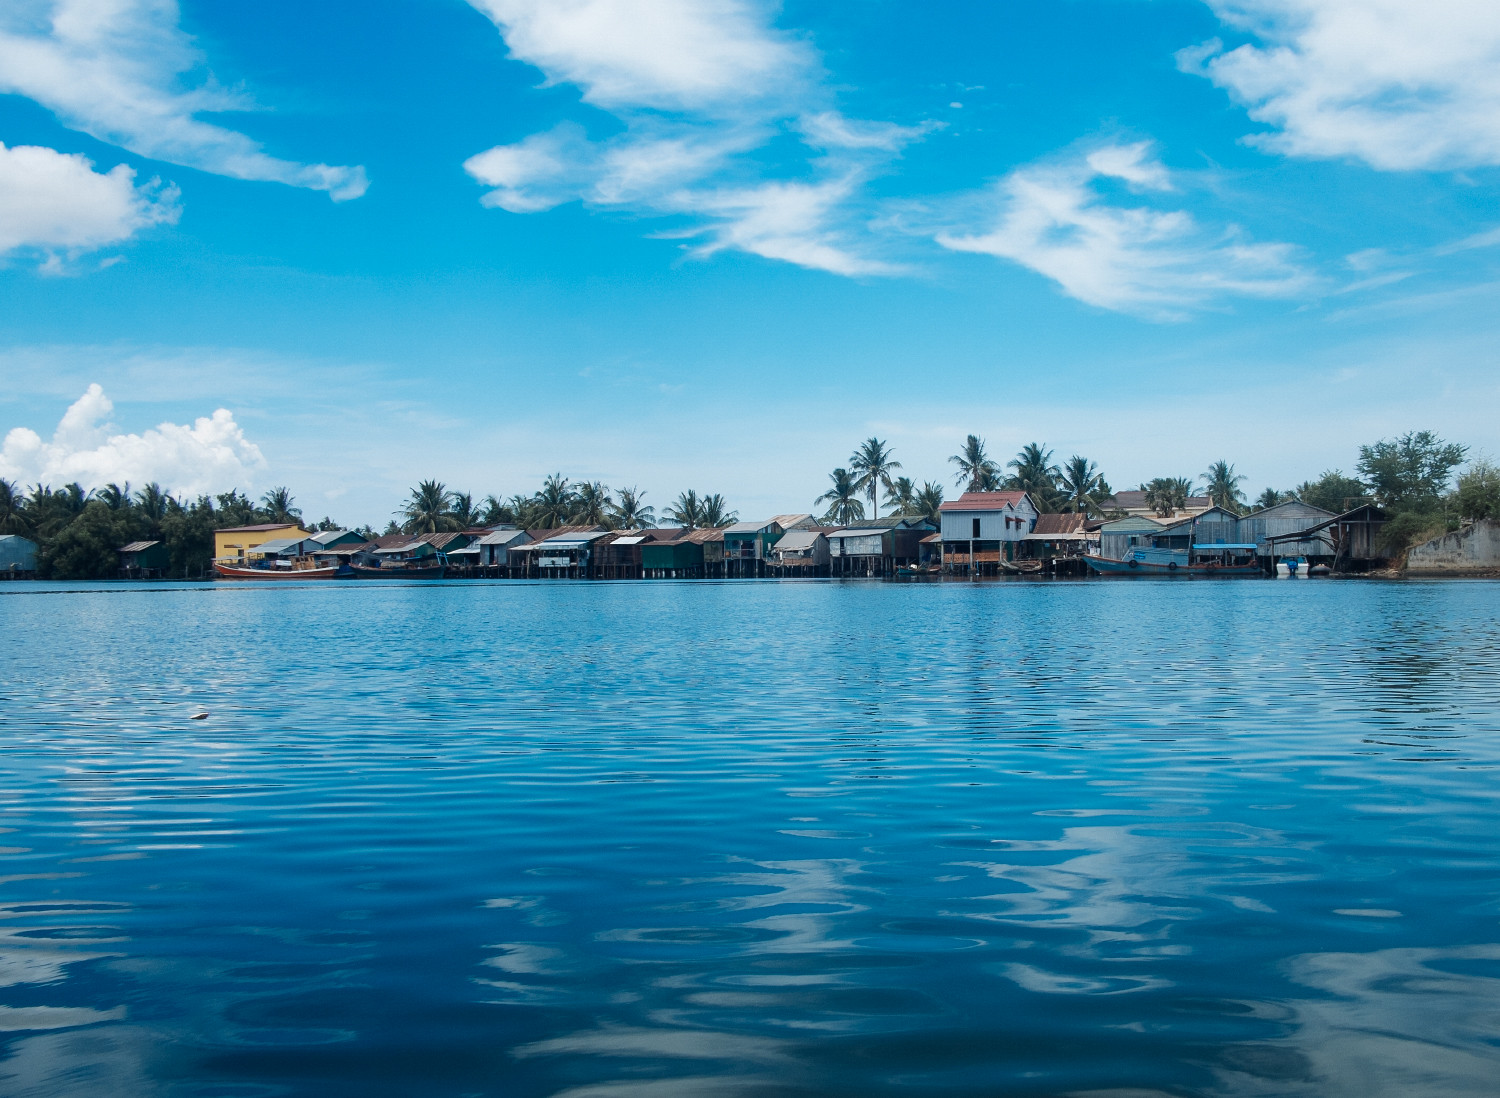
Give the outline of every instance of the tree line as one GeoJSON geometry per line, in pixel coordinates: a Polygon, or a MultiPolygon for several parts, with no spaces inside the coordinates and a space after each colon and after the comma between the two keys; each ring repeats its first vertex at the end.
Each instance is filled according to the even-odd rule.
{"type": "MultiPolygon", "coordinates": [[[[273,488],[255,501],[239,490],[187,500],[150,484],[136,491],[116,483],[88,492],[75,482],[58,490],[39,484],[27,490],[0,478],[0,534],[18,534],[37,542],[39,574],[57,579],[98,579],[118,576],[118,548],[137,539],[161,541],[168,551],[170,577],[191,578],[208,574],[215,528],[292,521],[314,530],[342,529],[328,516],[309,527],[287,487],[273,488]]],[[[1297,499],[1337,514],[1368,501],[1388,512],[1383,550],[1398,557],[1410,546],[1475,519],[1500,519],[1500,469],[1486,459],[1469,460],[1468,448],[1425,430],[1360,446],[1353,476],[1335,468],[1287,490],[1267,488],[1252,502],[1241,487],[1246,480],[1228,460],[1216,461],[1197,477],[1161,476],[1140,484],[1148,508],[1169,518],[1197,494],[1236,514],[1297,499]]],[[[386,534],[436,533],[510,524],[536,530],[577,524],[639,530],[660,524],[689,528],[723,528],[739,519],[721,494],[685,490],[658,513],[637,487],[613,489],[597,481],[572,482],[560,473],[548,477],[534,494],[475,496],[426,479],[413,488],[385,529],[386,534]]],[[[1028,443],[1004,466],[990,457],[985,439],[970,433],[949,461],[956,471],[952,483],[962,491],[1026,490],[1042,512],[1079,512],[1095,518],[1119,517],[1112,489],[1095,462],[1077,454],[1057,465],[1045,443],[1028,443]]],[[[872,437],[859,444],[846,464],[831,471],[829,488],[814,501],[822,522],[843,526],[885,513],[937,522],[945,491],[941,480],[912,481],[886,441],[872,437]]],[[[370,540],[376,532],[367,526],[356,530],[370,540]]]]}

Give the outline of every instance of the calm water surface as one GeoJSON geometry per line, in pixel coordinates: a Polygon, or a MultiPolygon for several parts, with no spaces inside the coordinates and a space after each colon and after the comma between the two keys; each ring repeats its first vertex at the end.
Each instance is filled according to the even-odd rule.
{"type": "Polygon", "coordinates": [[[690,1095],[1493,1096],[1500,1086],[1500,585],[1481,582],[1104,582],[1061,584],[704,583],[189,586],[0,584],[0,1093],[8,1095],[685,1097],[690,1095]]]}

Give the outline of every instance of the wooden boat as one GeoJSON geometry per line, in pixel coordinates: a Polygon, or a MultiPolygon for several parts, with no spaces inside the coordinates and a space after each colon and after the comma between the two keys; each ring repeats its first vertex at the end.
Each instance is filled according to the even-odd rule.
{"type": "Polygon", "coordinates": [[[446,573],[446,562],[427,565],[389,565],[385,566],[352,564],[351,569],[354,575],[361,578],[416,580],[443,579],[446,573]]]}
{"type": "Polygon", "coordinates": [[[1187,576],[1210,577],[1262,576],[1264,572],[1259,563],[1235,564],[1212,562],[1189,563],[1184,559],[1155,560],[1141,552],[1123,560],[1108,558],[1093,554],[1085,554],[1083,558],[1093,572],[1104,575],[1141,576],[1187,576]]]}
{"type": "Polygon", "coordinates": [[[1010,574],[1038,574],[1042,572],[1045,566],[1044,562],[1035,560],[1009,561],[1002,558],[999,563],[1001,569],[1010,574]]]}
{"type": "Polygon", "coordinates": [[[219,577],[228,579],[267,580],[293,580],[298,581],[336,578],[340,571],[339,565],[282,568],[231,565],[215,560],[214,567],[219,577]]]}

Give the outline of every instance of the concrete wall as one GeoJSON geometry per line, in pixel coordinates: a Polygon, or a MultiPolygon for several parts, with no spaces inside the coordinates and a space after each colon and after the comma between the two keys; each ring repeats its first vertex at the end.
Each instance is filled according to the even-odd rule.
{"type": "Polygon", "coordinates": [[[1458,532],[1444,535],[1411,549],[1407,561],[1407,573],[1414,575],[1455,575],[1500,572],[1500,522],[1481,520],[1458,532]]]}

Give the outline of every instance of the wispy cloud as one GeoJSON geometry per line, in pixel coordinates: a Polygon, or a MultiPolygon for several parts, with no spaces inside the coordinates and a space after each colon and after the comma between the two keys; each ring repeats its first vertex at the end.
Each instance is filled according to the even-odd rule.
{"type": "Polygon", "coordinates": [[[1016,170],[998,182],[994,196],[993,228],[969,235],[951,231],[938,234],[937,241],[950,250],[988,254],[1018,263],[1054,280],[1069,295],[1094,306],[1171,320],[1231,296],[1275,297],[1295,295],[1308,287],[1311,279],[1298,265],[1293,247],[1279,243],[1252,243],[1235,225],[1206,229],[1188,211],[1143,204],[1153,196],[1172,192],[1171,174],[1153,155],[1148,142],[1108,144],[1016,170]]]}
{"type": "Polygon", "coordinates": [[[30,428],[18,427],[8,431],[0,448],[0,477],[16,481],[58,484],[76,481],[91,490],[107,483],[159,483],[171,491],[194,494],[250,485],[265,462],[260,449],[246,437],[230,411],[221,408],[189,425],[166,422],[140,433],[118,433],[108,422],[114,407],[99,385],[94,384],[67,409],[48,442],[30,428]]]}
{"type": "Polygon", "coordinates": [[[1262,45],[1247,44],[1226,52],[1218,39],[1178,54],[1181,69],[1205,76],[1246,106],[1251,117],[1276,129],[1247,139],[1260,147],[1299,157],[1353,157],[1381,170],[1438,169],[1500,164],[1500,4],[1465,0],[1205,0],[1226,24],[1257,37],[1262,45]]]}
{"type": "Polygon", "coordinates": [[[549,84],[574,84],[584,102],[611,113],[624,130],[608,139],[593,141],[575,122],[479,153],[464,164],[471,177],[489,188],[484,203],[516,213],[538,212],[569,201],[686,219],[697,224],[672,235],[708,239],[694,254],[705,255],[728,248],[846,275],[885,273],[896,268],[866,254],[871,244],[859,238],[857,215],[866,178],[929,128],[849,119],[834,110],[817,55],[807,41],[772,26],[768,7],[752,0],[469,0],[498,26],[514,59],[540,68],[549,84]],[[767,146],[791,136],[798,151],[776,158],[767,146]]]}
{"type": "Polygon", "coordinates": [[[174,222],[178,214],[175,190],[153,181],[138,186],[133,169],[121,164],[105,173],[97,172],[85,157],[36,146],[7,147],[0,143],[0,256],[16,252],[41,253],[46,268],[59,269],[67,258],[126,240],[153,225],[174,222]]]}
{"type": "Polygon", "coordinates": [[[269,181],[328,192],[335,201],[360,197],[368,187],[364,168],[300,163],[272,157],[247,135],[200,119],[198,114],[253,108],[251,101],[206,79],[191,85],[186,78],[204,63],[189,37],[179,28],[176,0],[7,0],[0,8],[0,92],[24,95],[52,111],[64,125],[143,156],[238,179],[269,181]]]}

